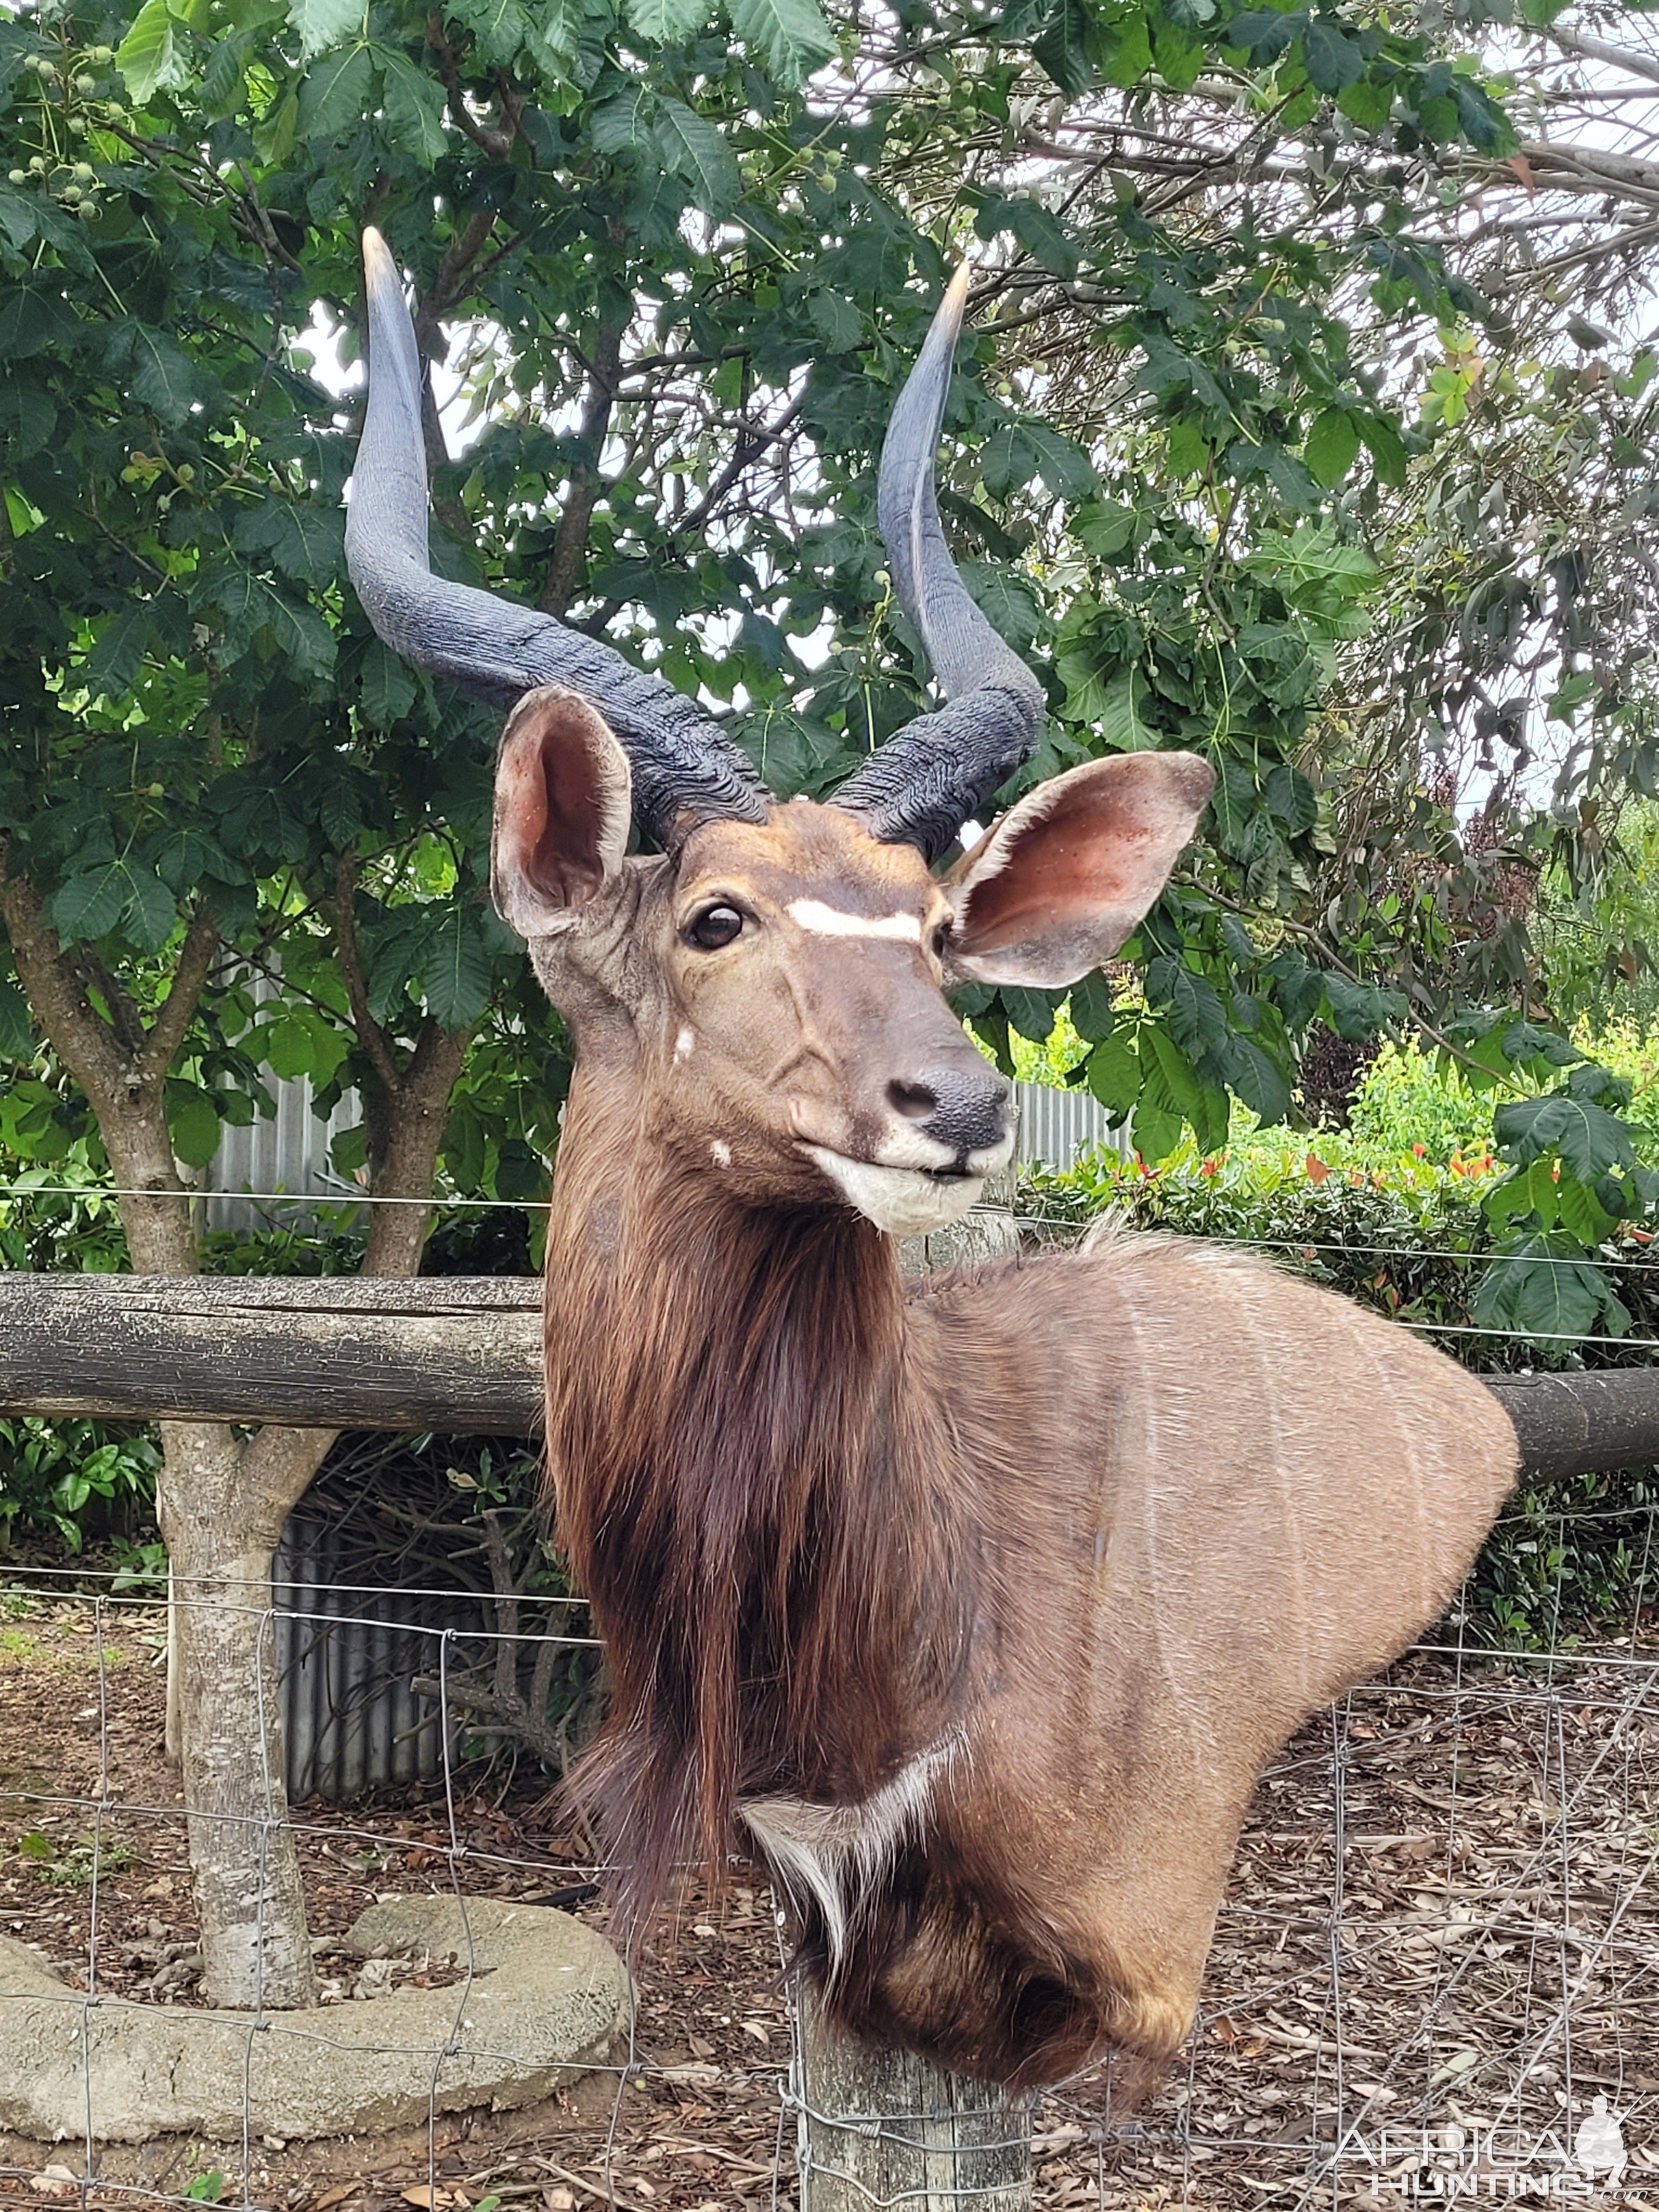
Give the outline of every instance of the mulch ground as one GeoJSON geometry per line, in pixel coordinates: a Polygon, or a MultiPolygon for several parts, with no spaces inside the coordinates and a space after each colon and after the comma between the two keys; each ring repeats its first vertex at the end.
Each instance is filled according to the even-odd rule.
{"type": "MultiPolygon", "coordinates": [[[[1534,1662],[1450,1651],[1421,1652],[1309,1724],[1261,1785],[1218,1929],[1199,2026],[1164,2087],[1127,2121],[1097,2074],[1043,2100],[1036,2115],[1036,2206],[1273,2208],[1410,2202],[1486,2160],[1481,2198],[1534,2195],[1558,2169],[1588,2186],[1572,2148],[1595,2095],[1621,2124],[1628,2160],[1617,2203],[1659,2212],[1659,1635],[1534,1662]]],[[[562,2098],[513,2115],[467,2114],[371,2142],[213,2144],[171,2140],[96,2154],[94,2203],[245,2199],[304,2212],[575,2212],[611,2199],[634,2212],[712,2212],[796,2203],[793,2133],[780,2094],[792,2047],[770,1896],[760,1878],[740,1870],[718,1906],[692,1892],[645,1970],[632,2069],[588,2075],[562,2098]]],[[[163,1616],[153,1607],[106,1604],[0,1595],[0,1931],[34,1945],[70,1984],[161,2003],[193,2002],[195,1929],[177,1777],[163,1758],[163,1616]]],[[[434,1891],[532,1900],[583,1875],[580,1839],[547,1834],[533,1816],[544,1782],[504,1787],[481,1771],[450,1806],[440,1784],[295,1813],[319,1972],[343,2000],[362,1990],[362,1965],[337,1950],[337,1938],[376,1897],[434,1891]]],[[[84,2148],[0,2136],[0,2198],[80,2200],[84,2148]]],[[[393,1960],[376,1967],[379,1984],[442,1979],[444,1969],[393,1960]]],[[[577,1908],[602,1929],[601,1902],[577,1908]]]]}

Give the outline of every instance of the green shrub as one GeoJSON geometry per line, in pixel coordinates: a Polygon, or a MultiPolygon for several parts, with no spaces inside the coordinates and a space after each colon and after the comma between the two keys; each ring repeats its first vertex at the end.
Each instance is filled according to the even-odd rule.
{"type": "Polygon", "coordinates": [[[87,1419],[24,1415],[0,1418],[0,1552],[11,1549],[19,1529],[54,1532],[72,1553],[81,1551],[89,1506],[96,1505],[102,1525],[151,1513],[161,1453],[152,1434],[87,1419]]]}

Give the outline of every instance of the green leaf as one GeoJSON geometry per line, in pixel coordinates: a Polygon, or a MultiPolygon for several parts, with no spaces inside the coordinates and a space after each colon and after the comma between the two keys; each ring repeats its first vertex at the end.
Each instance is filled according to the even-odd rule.
{"type": "Polygon", "coordinates": [[[0,975],[0,1062],[15,1063],[30,1059],[36,1046],[29,1004],[21,989],[9,978],[0,975]]]}
{"type": "Polygon", "coordinates": [[[35,206],[22,195],[0,189],[0,234],[13,248],[20,249],[27,245],[36,234],[35,206]]]}
{"type": "Polygon", "coordinates": [[[153,630],[153,617],[148,606],[142,602],[127,607],[103,623],[81,672],[82,679],[93,695],[118,698],[129,691],[137,678],[153,630]]]}
{"type": "Polygon", "coordinates": [[[1627,1124],[1591,1099],[1562,1089],[1539,1097],[1507,1102],[1497,1109],[1493,1117],[1494,1139],[1505,1156],[1524,1166],[1544,1153],[1554,1152],[1581,1182],[1589,1183],[1610,1168],[1634,1166],[1635,1154],[1627,1124]]]}
{"type": "Polygon", "coordinates": [[[251,554],[265,553],[276,568],[295,581],[319,590],[343,575],[343,514],[335,507],[273,495],[241,512],[233,533],[233,541],[240,550],[251,554]]]}
{"type": "Polygon", "coordinates": [[[1036,989],[1004,985],[998,994],[1012,1028],[1031,1042],[1043,1044],[1053,1032],[1055,1020],[1055,1000],[1052,995],[1036,989]]]}
{"type": "Polygon", "coordinates": [[[625,0],[624,11],[629,27],[641,37],[657,43],[678,43],[693,36],[707,21],[710,10],[707,0],[625,0]]]}
{"type": "Polygon", "coordinates": [[[44,448],[51,439],[58,422],[58,409],[50,396],[37,386],[9,377],[0,377],[0,460],[13,468],[44,448]]]}
{"type": "Polygon", "coordinates": [[[167,1085],[167,1111],[170,1140],[176,1157],[189,1166],[204,1167],[218,1151],[222,1131],[221,1119],[212,1095],[198,1085],[172,1079],[167,1085]]]}
{"type": "Polygon", "coordinates": [[[816,0],[731,0],[730,16],[738,36],[761,54],[774,81],[784,91],[798,90],[812,71],[831,58],[836,51],[836,40],[816,0]]]}
{"type": "Polygon", "coordinates": [[[1092,971],[1071,988],[1069,1000],[1070,1018],[1080,1037],[1092,1044],[1102,1042],[1112,1033],[1115,1014],[1112,989],[1109,979],[1098,970],[1092,971]]]}
{"type": "Polygon", "coordinates": [[[340,1133],[331,1142],[331,1158],[336,1171],[349,1180],[367,1164],[368,1154],[368,1132],[366,1125],[359,1124],[340,1133]]]}
{"type": "Polygon", "coordinates": [[[185,63],[167,0],[145,0],[116,52],[115,60],[132,102],[143,109],[159,88],[171,88],[182,80],[185,63]]]}
{"type": "Polygon", "coordinates": [[[1365,75],[1365,56],[1361,44],[1336,24],[1316,15],[1307,22],[1303,33],[1303,56],[1309,80],[1320,91],[1334,97],[1365,75]]]}
{"type": "Polygon", "coordinates": [[[1159,76],[1175,92],[1186,92],[1194,83],[1203,65],[1204,49],[1200,40],[1186,27],[1166,19],[1155,24],[1153,50],[1159,76]]]}
{"type": "Polygon", "coordinates": [[[857,346],[863,334],[863,319],[856,303],[842,293],[822,288],[815,289],[807,296],[806,307],[809,320],[832,355],[851,351],[857,346]]]}
{"type": "Polygon", "coordinates": [[[1597,1333],[1621,1337],[1631,1322],[1604,1269],[1586,1258],[1574,1240],[1559,1233],[1534,1231],[1517,1238],[1485,1269],[1472,1303],[1472,1316],[1480,1326],[1514,1331],[1535,1341],[1558,1345],[1597,1333]]]}
{"type": "Polygon", "coordinates": [[[410,712],[418,694],[418,682],[408,665],[376,637],[368,641],[362,661],[360,696],[362,709],[372,725],[385,730],[410,712]]]}
{"type": "Polygon", "coordinates": [[[608,156],[633,155],[655,143],[652,125],[657,105],[655,94],[641,80],[630,80],[623,88],[593,109],[589,125],[589,138],[596,150],[608,156]]]}
{"type": "Polygon", "coordinates": [[[1352,981],[1333,973],[1322,979],[1331,1026],[1343,1039],[1358,1042],[1370,1038],[1388,1020],[1403,1018],[1407,1005],[1402,994],[1352,981]]]}
{"type": "Polygon", "coordinates": [[[1291,1108],[1291,1089],[1283,1073],[1253,1040],[1231,1032],[1218,1054],[1230,1087],[1264,1126],[1274,1126],[1286,1120],[1291,1108]]]}
{"type": "Polygon", "coordinates": [[[83,325],[59,295],[45,288],[16,283],[0,292],[0,358],[20,360],[73,343],[83,334],[83,325]]]}
{"type": "Polygon", "coordinates": [[[1362,415],[1357,418],[1360,437],[1370,453],[1377,478],[1382,483],[1396,486],[1407,481],[1407,454],[1397,428],[1388,417],[1374,415],[1362,415]]]}
{"type": "Polygon", "coordinates": [[[1086,1067],[1086,1081],[1091,1093],[1115,1120],[1120,1121],[1133,1109],[1141,1091],[1142,1074],[1137,1048],[1121,1034],[1106,1036],[1090,1054],[1086,1067]]]}
{"type": "Polygon", "coordinates": [[[173,894],[151,869],[125,861],[118,864],[126,888],[122,920],[125,930],[141,951],[158,951],[172,933],[178,914],[173,894]]]}
{"type": "MultiPolygon", "coordinates": [[[[1083,0],[1060,0],[1047,28],[1031,46],[1032,58],[1063,94],[1074,97],[1085,90],[1094,82],[1095,72],[1088,51],[1089,17],[1083,0]]],[[[1146,60],[1150,66],[1150,46],[1146,60]]]]}
{"type": "Polygon", "coordinates": [[[533,26],[520,0],[453,0],[446,11],[471,33],[477,61],[491,69],[510,68],[515,64],[525,44],[533,36],[533,26]]]}
{"type": "Polygon", "coordinates": [[[431,939],[425,964],[424,998],[428,1012],[446,1029],[469,1029],[483,1012],[492,988],[489,963],[475,917],[462,907],[451,905],[431,939]]]}
{"type": "Polygon", "coordinates": [[[131,318],[111,323],[104,340],[109,368],[122,379],[128,398],[150,410],[163,427],[173,429],[185,423],[200,394],[200,379],[194,363],[169,333],[131,318]]]}
{"type": "Polygon", "coordinates": [[[1260,68],[1273,63],[1287,51],[1298,28],[1299,15],[1271,9],[1257,9],[1237,15],[1228,26],[1224,34],[1229,44],[1248,54],[1253,64],[1260,68]]]}
{"type": "Polygon", "coordinates": [[[1219,997],[1206,979],[1194,974],[1176,957],[1160,955],[1147,964],[1146,981],[1149,1001],[1165,1012],[1170,1033],[1190,1058],[1196,1059],[1218,1047],[1229,1034],[1226,1016],[1219,997]]]}
{"type": "Polygon", "coordinates": [[[126,904],[128,891],[122,864],[112,861],[70,878],[47,902],[48,917],[61,937],[72,939],[101,938],[115,927],[126,904]]]}
{"type": "Polygon", "coordinates": [[[247,64],[253,40],[252,33],[244,33],[241,36],[222,40],[214,46],[200,80],[200,95],[204,109],[210,118],[217,120],[233,114],[240,106],[246,85],[247,64]]]}
{"type": "Polygon", "coordinates": [[[580,52],[586,18],[582,0],[538,0],[531,15],[531,29],[526,40],[527,50],[556,83],[566,77],[575,64],[580,52]]]}
{"type": "Polygon", "coordinates": [[[331,50],[354,30],[363,26],[366,10],[363,0],[289,0],[288,16],[289,26],[299,37],[302,60],[309,62],[331,50]]]}
{"type": "Polygon", "coordinates": [[[1337,108],[1364,131],[1372,132],[1382,131],[1390,120],[1394,102],[1392,86],[1364,76],[1343,89],[1337,97],[1337,108]]]}
{"type": "Polygon", "coordinates": [[[1346,477],[1358,453],[1361,441],[1359,430],[1350,414],[1340,408],[1327,408],[1314,421],[1304,441],[1304,455],[1309,470],[1319,485],[1330,489],[1346,477]]]}
{"type": "Polygon", "coordinates": [[[1480,84],[1459,72],[1454,74],[1449,89],[1462,135],[1478,151],[1489,155],[1510,152],[1519,141],[1507,118],[1480,84]]]}
{"type": "Polygon", "coordinates": [[[1030,580],[1018,571],[988,560],[961,562],[958,572],[971,597],[994,628],[1019,653],[1031,647],[1043,623],[1042,611],[1030,580]]]}
{"type": "Polygon", "coordinates": [[[679,100],[665,98],[661,101],[655,129],[656,141],[665,167],[689,185],[694,204],[705,213],[719,218],[734,207],[741,190],[741,179],[737,160],[719,131],[708,119],[679,100]]]}
{"type": "Polygon", "coordinates": [[[443,159],[449,143],[444,123],[445,95],[442,85],[410,64],[400,52],[379,45],[373,50],[383,72],[383,94],[386,120],[396,136],[424,166],[430,167],[443,159]]]}
{"type": "Polygon", "coordinates": [[[1006,203],[1003,213],[1006,226],[1012,230],[1027,253],[1048,272],[1067,280],[1076,277],[1081,263],[1078,246],[1058,218],[1037,200],[1020,197],[1006,203]]]}
{"type": "Polygon", "coordinates": [[[1122,89],[1131,89],[1152,72],[1153,58],[1147,19],[1144,13],[1135,13],[1116,26],[1116,38],[1109,58],[1100,71],[1107,82],[1122,89]]]}
{"type": "Polygon", "coordinates": [[[1138,669],[1129,669],[1105,686],[1097,726],[1102,743],[1111,750],[1123,752],[1155,749],[1159,743],[1158,732],[1146,721],[1141,712],[1146,686],[1138,669]]]}
{"type": "MultiPolygon", "coordinates": [[[[307,139],[332,138],[361,122],[369,108],[373,96],[374,67],[368,51],[364,46],[356,45],[335,50],[312,64],[301,81],[297,124],[307,139]]],[[[266,153],[266,158],[281,158],[274,150],[266,153]]]]}
{"type": "Polygon", "coordinates": [[[1073,441],[1036,421],[1023,419],[996,430],[981,449],[980,467],[987,489],[997,497],[1040,477],[1054,495],[1069,499],[1084,498],[1097,489],[1097,481],[1092,461],[1073,441]]]}

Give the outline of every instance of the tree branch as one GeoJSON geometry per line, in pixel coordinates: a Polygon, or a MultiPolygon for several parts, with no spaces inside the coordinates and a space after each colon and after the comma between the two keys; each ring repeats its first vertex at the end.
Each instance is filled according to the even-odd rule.
{"type": "Polygon", "coordinates": [[[0,844],[0,903],[23,989],[56,1054],[77,1080],[97,1114],[113,1109],[124,1097],[128,1067],[108,1024],[97,1015],[74,961],[47,922],[39,897],[27,879],[4,872],[5,851],[0,844]]]}
{"type": "Polygon", "coordinates": [[[337,955],[355,1032],[389,1097],[396,1093],[400,1076],[384,1032],[371,1013],[356,937],[354,905],[356,870],[356,854],[343,852],[337,865],[333,914],[337,955]]]}
{"type": "Polygon", "coordinates": [[[156,1079],[166,1074],[196,1012],[221,943],[218,925],[207,908],[199,906],[190,921],[171,985],[138,1057],[145,1074],[156,1079]]]}
{"type": "Polygon", "coordinates": [[[600,320],[579,433],[580,450],[572,470],[538,605],[541,611],[562,619],[568,611],[580,582],[589,527],[601,485],[599,459],[615,402],[625,319],[600,320]]]}
{"type": "Polygon", "coordinates": [[[1552,24],[1541,31],[1543,36],[1566,52],[1585,58],[1609,64],[1659,85],[1659,59],[1644,53],[1634,52],[1591,35],[1552,24]]]}

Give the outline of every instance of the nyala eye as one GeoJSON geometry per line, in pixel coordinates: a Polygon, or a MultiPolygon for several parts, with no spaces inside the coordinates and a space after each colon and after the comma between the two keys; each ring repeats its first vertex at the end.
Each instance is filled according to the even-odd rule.
{"type": "Polygon", "coordinates": [[[931,942],[931,947],[935,958],[943,962],[950,935],[951,922],[947,920],[938,924],[933,933],[931,942]]]}
{"type": "Polygon", "coordinates": [[[739,935],[744,926],[744,917],[738,910],[729,905],[719,904],[704,910],[695,917],[687,927],[685,933],[690,941],[702,949],[713,951],[729,945],[739,935]]]}

